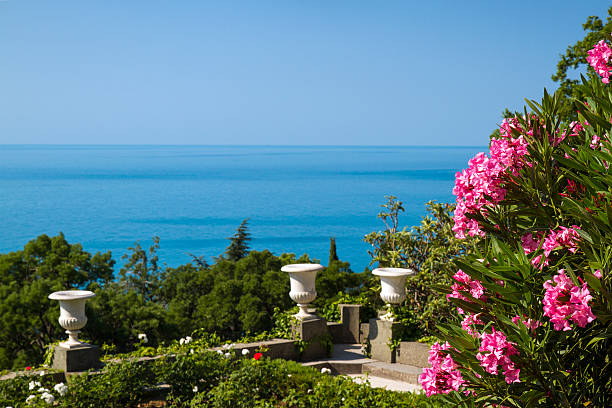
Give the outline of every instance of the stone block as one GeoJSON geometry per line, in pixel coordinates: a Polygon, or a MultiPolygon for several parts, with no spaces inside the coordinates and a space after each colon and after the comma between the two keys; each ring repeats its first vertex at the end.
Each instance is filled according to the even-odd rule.
{"type": "Polygon", "coordinates": [[[366,342],[368,340],[369,336],[369,323],[361,323],[360,326],[360,343],[362,344],[366,342]]]}
{"type": "Polygon", "coordinates": [[[327,322],[327,326],[329,333],[331,336],[334,344],[340,344],[344,343],[344,328],[342,323],[331,322],[327,322]]]}
{"type": "Polygon", "coordinates": [[[428,359],[429,355],[429,345],[423,343],[413,342],[401,342],[397,354],[397,363],[419,367],[429,367],[428,359]]]}
{"type": "Polygon", "coordinates": [[[371,357],[376,360],[388,363],[396,363],[397,351],[392,349],[389,346],[393,339],[396,339],[402,324],[376,319],[370,319],[369,326],[369,336],[368,336],[371,346],[371,357]]]}
{"type": "Polygon", "coordinates": [[[52,368],[62,370],[66,372],[79,372],[100,367],[100,348],[94,345],[84,344],[81,346],[67,348],[60,345],[56,346],[53,361],[52,368]]]}
{"type": "Polygon", "coordinates": [[[339,307],[340,308],[341,320],[343,327],[342,343],[351,344],[360,343],[360,311],[361,305],[355,304],[340,304],[339,307]]]}
{"type": "Polygon", "coordinates": [[[294,322],[293,329],[294,338],[301,340],[305,346],[301,356],[301,361],[310,361],[329,357],[328,356],[328,351],[325,344],[326,340],[331,340],[326,320],[319,317],[311,319],[294,322]]]}

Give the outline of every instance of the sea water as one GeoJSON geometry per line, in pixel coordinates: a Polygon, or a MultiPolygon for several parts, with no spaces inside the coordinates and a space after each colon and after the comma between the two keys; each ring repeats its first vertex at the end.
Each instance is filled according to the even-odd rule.
{"type": "Polygon", "coordinates": [[[465,167],[469,158],[485,148],[480,147],[306,146],[178,146],[2,145],[0,152],[0,253],[21,249],[30,240],[41,234],[55,235],[62,231],[69,242],[82,244],[86,252],[112,251],[113,257],[121,264],[121,257],[134,242],[139,241],[143,247],[149,247],[153,236],[160,236],[160,261],[172,267],[192,260],[190,254],[204,257],[209,261],[223,253],[230,237],[243,219],[248,218],[252,250],[268,249],[276,254],[287,252],[299,255],[306,253],[327,264],[330,238],[335,236],[339,258],[350,263],[353,271],[361,271],[371,263],[363,236],[385,227],[377,216],[387,195],[395,195],[403,202],[406,211],[400,217],[401,226],[416,225],[425,214],[425,203],[430,200],[451,203],[455,172],[465,167]]]}

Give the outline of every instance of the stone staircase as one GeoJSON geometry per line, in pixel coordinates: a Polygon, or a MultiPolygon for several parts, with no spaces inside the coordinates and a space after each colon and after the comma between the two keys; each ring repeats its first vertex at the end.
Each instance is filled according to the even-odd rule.
{"type": "MultiPolygon", "coordinates": [[[[334,344],[334,350],[331,358],[324,359],[302,363],[303,365],[318,369],[325,368],[331,369],[333,375],[345,375],[360,383],[367,381],[374,387],[384,388],[395,391],[403,391],[418,392],[422,389],[418,382],[418,376],[421,374],[423,366],[419,366],[399,363],[387,363],[364,357],[361,353],[361,344],[334,344]]],[[[420,358],[415,361],[424,361],[420,358]]]]}

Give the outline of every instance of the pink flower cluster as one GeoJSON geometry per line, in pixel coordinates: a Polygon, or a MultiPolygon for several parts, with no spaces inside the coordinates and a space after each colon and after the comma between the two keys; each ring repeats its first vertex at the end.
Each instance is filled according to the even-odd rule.
{"type": "Polygon", "coordinates": [[[594,150],[603,146],[601,142],[601,138],[599,136],[595,135],[594,135],[590,144],[590,148],[594,150]]]}
{"type": "Polygon", "coordinates": [[[604,40],[600,40],[597,44],[594,45],[594,48],[588,51],[587,61],[594,69],[598,75],[602,77],[602,83],[608,84],[609,82],[610,72],[612,69],[608,64],[609,61],[612,56],[612,50],[604,40]]]}
{"type": "MultiPolygon", "coordinates": [[[[447,299],[456,298],[469,302],[471,301],[462,293],[469,293],[473,298],[487,300],[484,296],[484,288],[479,280],[472,280],[470,276],[465,273],[461,270],[457,270],[459,271],[452,277],[458,282],[451,285],[452,293],[446,295],[447,299]]],[[[458,308],[458,313],[463,314],[464,313],[463,309],[458,308]]]]}
{"type": "Polygon", "coordinates": [[[498,375],[498,365],[502,367],[505,377],[505,381],[509,384],[513,382],[520,382],[519,377],[520,369],[517,368],[510,358],[510,356],[519,354],[513,344],[508,342],[504,332],[496,331],[492,326],[492,333],[483,333],[480,335],[481,343],[477,357],[481,365],[488,373],[498,375]]]}
{"type": "MultiPolygon", "coordinates": [[[[535,238],[534,240],[534,235],[530,233],[526,233],[521,239],[523,248],[525,254],[529,254],[535,251],[539,248],[540,243],[542,239],[542,234],[536,234],[535,238]]],[[[548,259],[544,257],[544,261],[542,262],[543,255],[538,255],[531,260],[531,264],[536,267],[542,267],[548,265],[548,259]]]]}
{"type": "Polygon", "coordinates": [[[502,187],[503,176],[507,171],[514,175],[526,164],[522,158],[527,154],[527,143],[522,135],[516,138],[511,137],[513,129],[521,129],[515,117],[511,120],[505,119],[500,128],[501,137],[497,139],[492,139],[490,149],[490,158],[482,151],[468,162],[468,168],[456,173],[455,186],[452,193],[456,195],[456,205],[453,230],[457,238],[464,239],[466,232],[470,236],[485,236],[476,220],[467,218],[467,214],[486,214],[484,207],[496,204],[505,199],[506,189],[502,187]]]}
{"type": "Polygon", "coordinates": [[[572,253],[577,252],[577,245],[581,238],[577,231],[580,227],[574,225],[569,228],[561,226],[558,230],[550,230],[549,234],[545,237],[542,233],[533,234],[529,233],[524,234],[521,239],[522,244],[525,254],[529,254],[537,250],[542,242],[543,255],[539,255],[530,260],[533,266],[541,268],[549,265],[549,256],[552,251],[557,249],[564,248],[568,249],[572,253]]]}
{"type": "Polygon", "coordinates": [[[456,364],[448,352],[443,351],[451,348],[448,342],[442,345],[437,342],[430,347],[428,362],[432,367],[424,368],[422,373],[419,377],[419,381],[428,397],[434,394],[447,394],[452,390],[457,391],[464,383],[461,373],[457,368],[456,364]]]}
{"type": "Polygon", "coordinates": [[[517,315],[518,316],[516,316],[512,318],[512,322],[516,324],[518,327],[519,323],[521,323],[527,327],[527,329],[531,330],[533,333],[541,324],[538,320],[534,320],[530,318],[525,319],[525,316],[521,317],[517,315]]]}
{"type": "Polygon", "coordinates": [[[464,318],[461,323],[462,329],[468,332],[471,336],[476,337],[480,336],[479,335],[479,334],[472,326],[479,324],[481,325],[485,323],[479,318],[479,314],[466,314],[464,318]]]}
{"type": "MultiPolygon", "coordinates": [[[[588,121],[585,121],[584,124],[577,121],[572,121],[570,124],[568,129],[562,132],[560,136],[556,137],[554,141],[555,146],[565,139],[566,136],[578,136],[580,131],[584,131],[584,127],[589,125],[588,121]]],[[[565,158],[569,158],[567,155],[567,153],[565,158]]]]}
{"type": "Polygon", "coordinates": [[[557,231],[551,230],[547,237],[545,239],[542,247],[544,251],[544,255],[548,258],[551,252],[556,249],[563,248],[567,248],[571,253],[575,253],[577,249],[577,244],[581,238],[577,231],[580,227],[574,225],[569,228],[561,226],[557,231]]]}
{"type": "Polygon", "coordinates": [[[580,327],[584,327],[595,319],[595,318],[588,303],[592,298],[585,282],[580,286],[574,285],[570,278],[566,276],[565,272],[562,268],[553,278],[553,281],[549,280],[545,282],[543,286],[546,290],[544,297],[543,304],[544,315],[550,317],[554,325],[554,329],[566,331],[571,330],[570,319],[580,327]]]}

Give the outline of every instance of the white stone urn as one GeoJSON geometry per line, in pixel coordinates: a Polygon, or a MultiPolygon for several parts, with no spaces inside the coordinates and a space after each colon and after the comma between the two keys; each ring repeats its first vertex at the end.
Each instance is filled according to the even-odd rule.
{"type": "Polygon", "coordinates": [[[325,267],[319,264],[314,264],[305,263],[301,264],[291,264],[283,266],[280,271],[289,273],[291,289],[289,294],[291,299],[298,304],[300,311],[294,316],[300,320],[306,320],[315,318],[316,316],[308,312],[308,304],[315,300],[317,294],[315,286],[316,273],[325,267]]]}
{"type": "Polygon", "coordinates": [[[380,317],[382,320],[393,321],[393,317],[391,309],[391,305],[395,304],[396,305],[404,301],[406,297],[406,278],[416,273],[413,269],[399,268],[377,268],[372,273],[381,278],[381,291],[380,295],[382,299],[388,305],[388,313],[380,317]]]}
{"type": "Polygon", "coordinates": [[[53,300],[58,300],[60,304],[60,315],[58,320],[61,327],[65,329],[69,337],[67,341],[59,344],[66,348],[75,348],[86,344],[78,340],[78,334],[87,322],[87,318],[85,314],[85,303],[87,299],[95,296],[94,292],[82,290],[68,290],[64,291],[54,292],[47,297],[53,300]]]}

